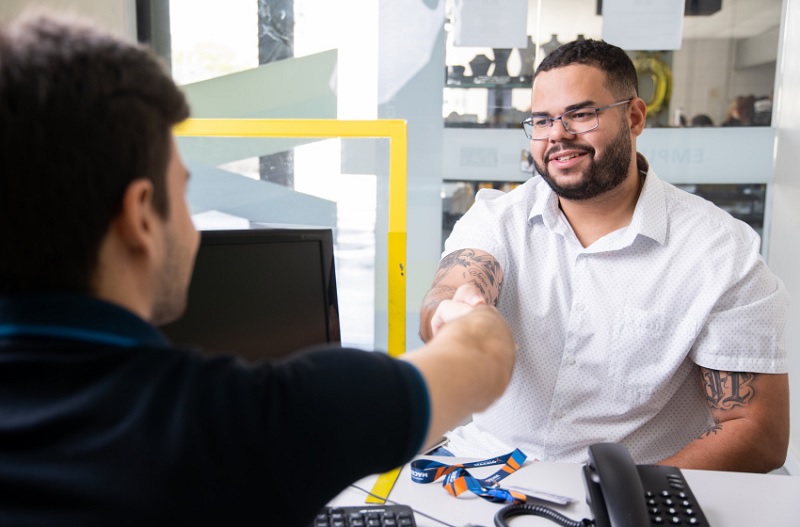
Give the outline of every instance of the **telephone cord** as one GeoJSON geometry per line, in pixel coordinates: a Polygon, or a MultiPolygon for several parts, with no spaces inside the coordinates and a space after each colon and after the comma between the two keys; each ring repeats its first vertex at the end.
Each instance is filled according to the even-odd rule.
{"type": "Polygon", "coordinates": [[[573,520],[563,515],[551,508],[534,504],[525,503],[523,504],[512,504],[504,507],[495,514],[494,523],[496,527],[509,527],[507,519],[515,516],[524,515],[533,515],[546,518],[564,527],[590,527],[595,525],[594,521],[586,519],[580,520],[573,520]]]}

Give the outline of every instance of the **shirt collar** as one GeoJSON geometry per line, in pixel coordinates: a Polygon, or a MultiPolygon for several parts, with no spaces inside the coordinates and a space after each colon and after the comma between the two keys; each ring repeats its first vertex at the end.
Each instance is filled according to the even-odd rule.
{"type": "MultiPolygon", "coordinates": [[[[629,226],[626,230],[624,244],[629,245],[639,235],[645,236],[663,245],[666,238],[667,223],[666,210],[666,197],[663,183],[657,176],[644,156],[637,152],[637,166],[641,174],[644,174],[644,183],[629,226]]],[[[544,224],[551,230],[560,230],[563,222],[560,222],[561,214],[558,203],[558,198],[543,178],[539,177],[536,182],[541,186],[542,191],[536,193],[536,198],[531,206],[527,224],[532,224],[540,216],[544,224]]]]}
{"type": "Polygon", "coordinates": [[[628,233],[632,238],[638,235],[643,235],[663,245],[666,239],[667,223],[666,197],[664,183],[657,176],[644,157],[637,153],[637,163],[641,172],[646,174],[643,186],[628,229],[628,233]]]}
{"type": "Polygon", "coordinates": [[[541,191],[535,193],[535,200],[530,209],[530,213],[528,217],[528,224],[532,225],[536,218],[541,217],[543,222],[548,228],[552,229],[559,214],[558,198],[544,179],[540,176],[536,179],[536,184],[540,187],[541,191]]]}
{"type": "Polygon", "coordinates": [[[104,344],[123,347],[169,347],[169,342],[157,329],[131,312],[117,305],[85,295],[66,294],[42,294],[18,296],[0,297],[0,337],[17,337],[54,338],[104,344]]]}

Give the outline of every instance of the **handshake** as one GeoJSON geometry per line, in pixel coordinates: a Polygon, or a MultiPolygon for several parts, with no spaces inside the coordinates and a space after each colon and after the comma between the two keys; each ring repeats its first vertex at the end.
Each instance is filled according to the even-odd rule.
{"type": "Polygon", "coordinates": [[[435,310],[430,325],[432,337],[424,347],[406,354],[403,358],[416,366],[425,380],[428,388],[431,407],[431,420],[426,445],[429,445],[444,433],[457,425],[472,413],[482,411],[502,395],[511,378],[516,352],[516,346],[508,324],[492,306],[487,305],[479,290],[473,284],[465,284],[458,288],[451,299],[441,300],[435,310]]]}

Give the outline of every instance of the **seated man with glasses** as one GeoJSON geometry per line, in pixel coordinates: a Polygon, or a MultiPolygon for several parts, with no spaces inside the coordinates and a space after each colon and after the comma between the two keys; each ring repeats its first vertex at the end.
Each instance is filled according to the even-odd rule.
{"type": "Polygon", "coordinates": [[[784,464],[789,432],[787,362],[783,339],[788,300],[785,288],[760,256],[760,238],[751,228],[714,205],[660,180],[635,145],[645,126],[646,104],[637,94],[637,73],[626,52],[602,41],[585,40],[566,44],[544,58],[533,79],[531,117],[523,122],[537,175],[509,193],[481,189],[473,206],[455,226],[422,309],[421,334],[426,341],[439,331],[432,310],[462,284],[472,284],[472,297],[496,306],[512,325],[519,348],[511,384],[501,399],[466,425],[449,432],[441,453],[481,457],[520,448],[533,459],[584,463],[588,444],[611,441],[623,443],[638,463],[663,463],[682,467],[766,472],[784,464]]]}

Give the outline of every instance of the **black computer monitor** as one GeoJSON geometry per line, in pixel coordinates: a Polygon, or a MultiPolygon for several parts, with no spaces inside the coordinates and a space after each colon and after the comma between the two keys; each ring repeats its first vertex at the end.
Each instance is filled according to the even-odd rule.
{"type": "Polygon", "coordinates": [[[184,347],[199,347],[208,352],[226,351],[235,353],[250,361],[281,358],[303,347],[321,344],[340,344],[340,336],[332,234],[331,229],[290,228],[254,228],[244,230],[223,230],[203,231],[190,287],[186,312],[180,320],[160,328],[174,344],[184,347]]]}

